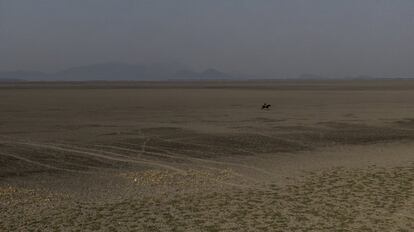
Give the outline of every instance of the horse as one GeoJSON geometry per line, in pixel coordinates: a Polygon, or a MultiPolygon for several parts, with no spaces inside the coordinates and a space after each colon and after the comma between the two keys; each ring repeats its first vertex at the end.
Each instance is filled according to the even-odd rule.
{"type": "Polygon", "coordinates": [[[265,103],[263,104],[261,109],[264,110],[265,109],[269,110],[271,106],[272,105],[268,104],[265,103]]]}

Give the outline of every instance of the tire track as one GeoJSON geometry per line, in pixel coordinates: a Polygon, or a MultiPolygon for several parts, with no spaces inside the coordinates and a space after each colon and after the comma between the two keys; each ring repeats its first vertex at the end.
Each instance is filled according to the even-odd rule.
{"type": "MultiPolygon", "coordinates": [[[[205,163],[212,163],[217,164],[213,161],[195,158],[190,157],[176,153],[170,153],[169,151],[152,147],[151,148],[151,149],[163,151],[164,153],[153,152],[147,151],[143,152],[145,153],[162,157],[177,159],[183,160],[200,162],[205,163]]],[[[122,151],[133,152],[141,152],[138,150],[127,148],[117,146],[105,145],[94,145],[100,147],[104,147],[118,150],[122,151]]],[[[214,170],[222,171],[224,169],[220,168],[217,168],[209,166],[201,166],[201,167],[214,170]]],[[[237,173],[232,173],[236,176],[242,177],[256,181],[252,178],[249,178],[241,174],[237,173]]]]}
{"type": "MultiPolygon", "coordinates": [[[[219,145],[205,144],[190,142],[178,141],[171,139],[159,139],[168,142],[178,143],[181,144],[188,145],[192,145],[200,147],[212,147],[221,148],[225,148],[230,149],[225,146],[219,145]]],[[[231,148],[231,150],[238,151],[238,152],[247,153],[251,155],[255,155],[257,153],[240,148],[231,148]]]]}
{"type": "MultiPolygon", "coordinates": [[[[145,153],[159,155],[157,156],[162,156],[170,158],[180,159],[184,159],[186,160],[199,162],[206,163],[222,165],[229,166],[244,168],[256,171],[257,172],[264,174],[268,176],[273,177],[273,173],[267,171],[256,167],[240,164],[226,162],[220,161],[210,160],[199,158],[184,156],[181,154],[171,152],[167,150],[158,148],[152,146],[148,146],[152,149],[160,151],[165,153],[163,153],[146,151],[145,153]]],[[[114,146],[106,146],[106,147],[118,149],[121,148],[122,150],[134,152],[141,152],[138,150],[133,149],[114,146]]],[[[129,144],[132,145],[134,144],[129,144]]]]}
{"type": "Polygon", "coordinates": [[[47,164],[31,160],[14,154],[2,152],[0,152],[0,155],[11,157],[20,160],[25,161],[25,162],[33,164],[50,169],[58,170],[63,171],[78,173],[89,173],[85,171],[80,171],[69,169],[61,168],[47,164]]]}
{"type": "MultiPolygon", "coordinates": [[[[14,142],[15,144],[19,144],[28,146],[37,147],[54,150],[76,153],[90,156],[108,160],[128,163],[132,163],[156,167],[160,167],[162,168],[171,170],[182,174],[186,173],[184,170],[168,165],[152,161],[135,159],[113,157],[96,153],[88,151],[79,150],[79,148],[66,148],[53,145],[43,144],[24,142],[14,142]]],[[[116,155],[123,157],[119,154],[116,155]]],[[[111,154],[115,154],[117,153],[113,153],[111,154]]]]}

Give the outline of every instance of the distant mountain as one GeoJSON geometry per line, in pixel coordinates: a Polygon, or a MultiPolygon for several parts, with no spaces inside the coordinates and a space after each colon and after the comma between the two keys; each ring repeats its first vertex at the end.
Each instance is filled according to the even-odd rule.
{"type": "Polygon", "coordinates": [[[221,72],[215,69],[208,69],[200,73],[199,77],[202,79],[230,79],[232,76],[228,74],[221,72]]]}
{"type": "Polygon", "coordinates": [[[310,74],[308,73],[306,74],[302,74],[297,77],[297,79],[308,80],[313,80],[324,79],[328,79],[327,77],[319,75],[314,74],[310,74]]]}
{"type": "Polygon", "coordinates": [[[10,80],[14,79],[18,80],[41,81],[53,80],[56,81],[94,81],[98,80],[105,81],[142,80],[192,80],[207,80],[228,79],[232,77],[230,75],[215,69],[208,69],[202,72],[197,72],[187,68],[183,65],[177,64],[153,64],[149,65],[120,63],[102,63],[98,64],[88,65],[75,67],[54,73],[47,74],[40,72],[22,71],[0,72],[0,79],[5,79],[10,80]]]}
{"type": "Polygon", "coordinates": [[[299,76],[298,75],[297,79],[308,80],[335,80],[333,79],[340,80],[344,79],[351,80],[368,80],[377,79],[381,79],[381,77],[375,77],[367,75],[348,76],[342,77],[335,77],[337,78],[323,76],[314,74],[303,74],[299,76]]]}
{"type": "Polygon", "coordinates": [[[219,71],[215,69],[208,69],[202,72],[197,72],[190,70],[181,70],[175,73],[173,76],[174,79],[178,79],[187,80],[191,79],[200,80],[217,80],[230,79],[233,77],[232,76],[226,73],[219,71]]]}
{"type": "Polygon", "coordinates": [[[367,75],[359,75],[357,76],[352,76],[346,77],[343,79],[347,79],[360,80],[366,80],[377,79],[379,78],[367,75]]]}
{"type": "Polygon", "coordinates": [[[55,74],[58,79],[65,80],[75,80],[79,81],[92,80],[104,80],[108,81],[113,80],[161,80],[169,78],[175,72],[181,67],[176,68],[170,65],[157,64],[149,65],[141,65],[139,64],[135,65],[123,63],[103,63],[99,64],[84,66],[74,67],[55,74]]]}
{"type": "Polygon", "coordinates": [[[0,81],[4,82],[7,81],[7,82],[20,81],[26,80],[29,81],[34,80],[38,80],[42,81],[50,79],[50,76],[47,74],[42,72],[32,71],[0,71],[0,81]]]}
{"type": "Polygon", "coordinates": [[[21,82],[25,80],[17,79],[0,79],[0,83],[4,83],[17,82],[21,82]]]}

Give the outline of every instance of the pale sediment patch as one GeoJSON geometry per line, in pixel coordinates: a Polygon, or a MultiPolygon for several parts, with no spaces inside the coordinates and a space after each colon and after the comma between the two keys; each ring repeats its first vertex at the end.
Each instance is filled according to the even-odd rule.
{"type": "Polygon", "coordinates": [[[251,183],[245,179],[239,174],[230,169],[186,169],[184,173],[173,172],[166,170],[150,170],[138,172],[128,172],[118,174],[122,177],[126,178],[140,186],[161,187],[167,187],[195,189],[202,187],[206,187],[213,188],[217,185],[233,186],[240,187],[248,187],[251,183]]]}

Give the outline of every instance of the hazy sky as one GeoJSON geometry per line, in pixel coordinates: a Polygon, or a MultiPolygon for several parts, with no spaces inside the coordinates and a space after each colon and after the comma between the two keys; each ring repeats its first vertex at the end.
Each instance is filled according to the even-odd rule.
{"type": "Polygon", "coordinates": [[[5,0],[0,0],[0,70],[25,69],[51,71],[73,66],[113,61],[134,63],[169,62],[180,62],[196,69],[214,67],[224,71],[289,77],[304,73],[312,73],[333,76],[360,75],[399,76],[414,75],[414,0],[192,0],[5,0]]]}

